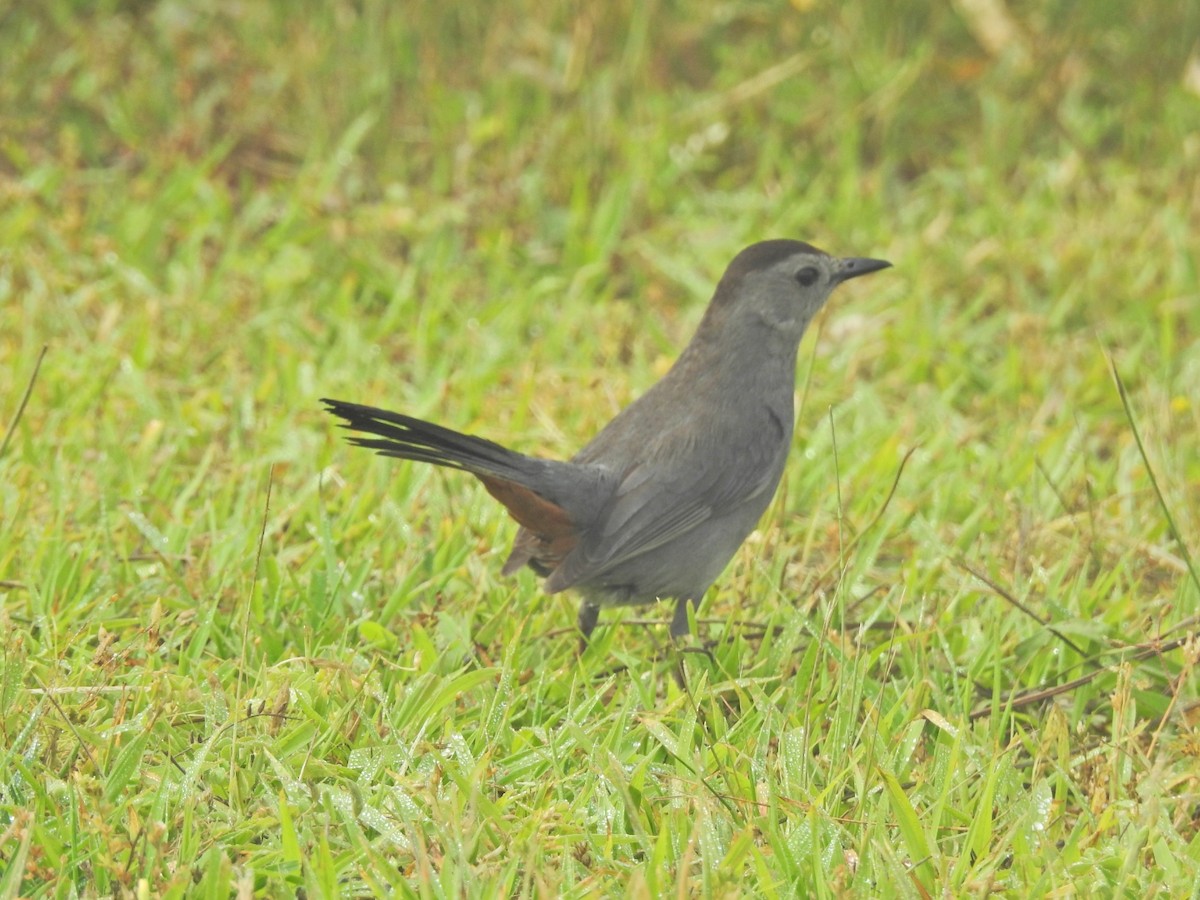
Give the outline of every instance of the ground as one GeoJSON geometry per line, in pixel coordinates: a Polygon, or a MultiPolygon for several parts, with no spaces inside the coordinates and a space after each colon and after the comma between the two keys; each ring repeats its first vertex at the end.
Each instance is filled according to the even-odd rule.
{"type": "Polygon", "coordinates": [[[1200,596],[1200,6],[993,1],[914,5],[901,16],[881,0],[574,4],[44,2],[0,11],[0,894],[37,896],[403,893],[412,896],[1189,896],[1200,864],[1196,611],[1200,596]],[[349,446],[317,403],[325,395],[390,407],[540,454],[565,458],[666,370],[696,324],[726,262],[746,244],[773,236],[807,240],[835,254],[889,258],[896,268],[841,288],[800,347],[795,448],[775,504],[698,610],[697,632],[713,657],[686,653],[687,691],[675,685],[668,606],[605,613],[590,649],[577,659],[574,598],[543,596],[534,575],[499,576],[515,527],[472,478],[378,458],[349,446]]]}

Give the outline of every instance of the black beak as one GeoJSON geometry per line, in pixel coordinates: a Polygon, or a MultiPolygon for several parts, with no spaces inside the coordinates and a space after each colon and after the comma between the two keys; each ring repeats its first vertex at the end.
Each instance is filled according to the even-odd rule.
{"type": "Polygon", "coordinates": [[[838,266],[835,275],[835,282],[839,283],[890,267],[891,263],[883,260],[867,258],[843,258],[838,261],[838,266]]]}

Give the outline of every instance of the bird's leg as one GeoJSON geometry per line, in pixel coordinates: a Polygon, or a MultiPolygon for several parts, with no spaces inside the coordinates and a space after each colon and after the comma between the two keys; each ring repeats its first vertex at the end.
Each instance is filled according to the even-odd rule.
{"type": "Polygon", "coordinates": [[[578,650],[578,654],[582,655],[588,646],[590,637],[596,626],[599,614],[599,606],[588,602],[584,601],[580,608],[578,616],[578,626],[580,633],[580,638],[578,650]]]}
{"type": "Polygon", "coordinates": [[[681,646],[681,642],[690,636],[689,615],[689,606],[694,608],[695,602],[685,598],[677,600],[676,609],[670,627],[670,635],[676,651],[680,654],[677,658],[674,674],[675,680],[682,690],[687,691],[686,680],[686,675],[683,664],[683,653],[700,653],[708,657],[710,663],[715,664],[715,659],[710,651],[702,645],[693,647],[681,646]]]}
{"type": "Polygon", "coordinates": [[[690,601],[687,599],[678,599],[675,611],[670,628],[670,636],[676,643],[682,638],[689,636],[690,632],[688,609],[690,601]]]}
{"type": "Polygon", "coordinates": [[[708,657],[710,662],[716,664],[712,653],[701,644],[694,647],[680,647],[681,640],[690,637],[689,616],[689,606],[695,608],[698,602],[688,599],[679,599],[670,627],[670,635],[677,648],[684,652],[700,653],[708,657]]]}

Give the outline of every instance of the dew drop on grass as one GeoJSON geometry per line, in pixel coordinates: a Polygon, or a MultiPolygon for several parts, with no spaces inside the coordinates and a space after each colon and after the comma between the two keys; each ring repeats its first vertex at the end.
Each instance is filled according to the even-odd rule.
{"type": "Polygon", "coordinates": [[[148,708],[142,712],[99,732],[106,741],[120,734],[147,729],[149,720],[157,715],[159,711],[154,711],[152,716],[152,710],[148,708]]]}
{"type": "Polygon", "coordinates": [[[780,746],[780,758],[784,762],[786,777],[791,778],[798,778],[804,770],[807,763],[805,732],[803,728],[789,730],[784,736],[780,746]]]}
{"type": "Polygon", "coordinates": [[[1048,781],[1042,780],[1034,785],[1030,795],[1030,830],[1035,834],[1042,834],[1046,829],[1046,823],[1049,818],[1053,803],[1053,795],[1048,781]]]}
{"type": "Polygon", "coordinates": [[[358,772],[357,782],[360,788],[364,789],[375,783],[386,768],[404,768],[409,761],[407,751],[398,745],[384,748],[354,748],[347,757],[347,767],[358,772]]]}
{"type": "Polygon", "coordinates": [[[719,826],[715,816],[707,813],[700,815],[700,821],[698,825],[698,835],[700,846],[706,858],[717,859],[722,858],[728,850],[727,842],[723,836],[723,831],[719,826]]]}
{"type": "Polygon", "coordinates": [[[394,801],[394,805],[401,810],[406,818],[413,821],[419,821],[424,815],[422,809],[410,795],[398,786],[393,788],[391,794],[394,801]]]}
{"type": "Polygon", "coordinates": [[[407,850],[411,846],[410,842],[403,832],[394,822],[377,809],[369,805],[365,805],[359,814],[359,820],[372,828],[399,848],[407,850]]]}
{"type": "Polygon", "coordinates": [[[351,820],[355,819],[374,830],[398,847],[406,850],[410,848],[410,841],[396,823],[380,810],[369,803],[358,801],[348,792],[340,790],[330,790],[328,793],[329,803],[346,818],[351,820]]]}
{"type": "Polygon", "coordinates": [[[814,844],[811,821],[806,817],[788,834],[786,840],[787,846],[795,861],[804,860],[811,858],[814,844]]]}
{"type": "Polygon", "coordinates": [[[169,550],[169,539],[143,514],[135,510],[130,510],[125,513],[129,521],[142,536],[155,550],[165,553],[169,550]]]}

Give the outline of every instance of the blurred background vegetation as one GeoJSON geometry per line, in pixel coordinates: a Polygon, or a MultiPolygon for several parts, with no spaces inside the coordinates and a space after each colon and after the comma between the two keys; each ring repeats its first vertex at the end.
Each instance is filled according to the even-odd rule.
{"type": "Polygon", "coordinates": [[[1042,0],[531,3],[46,1],[0,3],[0,418],[12,420],[43,345],[49,348],[27,409],[0,458],[0,735],[0,888],[34,893],[209,890],[521,893],[775,890],[786,895],[889,892],[1188,894],[1200,869],[1194,740],[1195,653],[1179,647],[1132,670],[1115,666],[1114,650],[1188,633],[1199,596],[1187,549],[1200,547],[1200,5],[1042,0]],[[797,450],[776,506],[703,610],[723,643],[693,705],[658,692],[651,641],[638,629],[608,629],[581,665],[574,660],[570,606],[496,574],[512,527],[464,480],[386,464],[344,447],[315,406],[323,394],[399,408],[530,451],[565,457],[663,371],[686,339],[726,261],[746,243],[778,235],[808,240],[833,253],[891,258],[895,271],[838,296],[802,354],[797,450]],[[1099,672],[1057,704],[1005,708],[1007,693],[1099,672]],[[736,620],[782,628],[779,640],[739,637],[736,620]],[[1108,353],[1129,387],[1132,418],[1113,383],[1108,353]],[[400,755],[363,769],[361,752],[400,755]]]}

